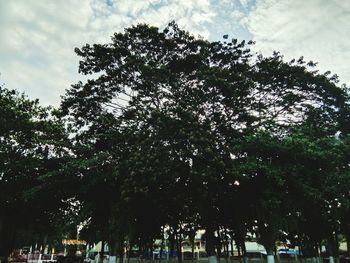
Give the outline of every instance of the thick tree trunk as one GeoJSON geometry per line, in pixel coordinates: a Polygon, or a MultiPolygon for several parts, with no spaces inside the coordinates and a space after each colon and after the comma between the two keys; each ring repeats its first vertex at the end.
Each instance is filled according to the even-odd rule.
{"type": "Polygon", "coordinates": [[[109,253],[110,253],[109,259],[109,263],[116,263],[117,261],[117,242],[115,240],[111,239],[109,243],[109,251],[110,249],[109,253]]]}
{"type": "Polygon", "coordinates": [[[243,230],[244,228],[238,226],[238,228],[236,228],[235,235],[235,241],[238,252],[238,256],[239,256],[241,262],[243,261],[244,263],[248,262],[248,259],[246,253],[245,238],[246,232],[243,230]]]}
{"type": "Polygon", "coordinates": [[[275,262],[274,253],[276,249],[276,245],[275,245],[277,233],[276,228],[272,223],[271,225],[267,226],[262,225],[260,231],[260,242],[264,247],[267,253],[267,263],[273,263],[275,262]]]}
{"type": "Polygon", "coordinates": [[[329,263],[334,263],[334,257],[336,254],[336,243],[334,235],[330,235],[327,241],[327,248],[328,252],[327,250],[329,257],[329,263]]]}
{"type": "Polygon", "coordinates": [[[214,228],[210,227],[207,227],[206,232],[206,251],[208,258],[209,263],[218,263],[218,260],[215,251],[215,241],[214,228]]]}

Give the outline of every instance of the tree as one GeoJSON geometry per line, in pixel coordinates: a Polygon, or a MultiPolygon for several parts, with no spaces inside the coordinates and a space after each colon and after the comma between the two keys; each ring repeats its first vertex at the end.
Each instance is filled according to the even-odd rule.
{"type": "Polygon", "coordinates": [[[307,63],[302,59],[285,62],[280,54],[275,53],[270,57],[254,57],[248,46],[253,43],[238,42],[234,39],[212,42],[197,38],[182,30],[173,22],[162,31],[144,24],[128,28],[122,33],[115,33],[110,44],[88,45],[74,51],[80,56],[79,73],[92,76],[85,83],[79,82],[67,91],[62,103],[63,112],[69,116],[76,135],[74,141],[77,169],[71,172],[76,176],[81,175],[83,183],[90,186],[103,185],[93,197],[80,196],[83,205],[90,208],[87,216],[92,223],[101,217],[102,222],[128,222],[126,228],[115,228],[120,244],[127,237],[149,245],[166,224],[179,231],[187,224],[206,229],[206,246],[210,261],[216,261],[216,236],[222,228],[230,224],[223,216],[229,214],[233,217],[232,222],[243,222],[236,233],[241,239],[248,227],[255,229],[260,241],[264,244],[272,260],[274,247],[281,230],[288,224],[279,218],[288,214],[284,202],[294,202],[286,191],[289,173],[285,166],[291,153],[284,143],[303,127],[318,138],[324,138],[336,132],[341,125],[340,118],[346,114],[346,92],[337,86],[336,77],[318,73],[313,62],[307,63]],[[254,209],[252,216],[248,213],[240,214],[222,207],[222,201],[227,195],[233,204],[241,196],[240,189],[253,193],[245,205],[254,209]],[[108,213],[92,212],[98,207],[96,203],[108,199],[108,213]],[[233,186],[236,181],[240,183],[240,187],[233,186]],[[149,227],[149,222],[153,222],[154,229],[149,227]],[[256,190],[256,184],[263,186],[256,190]]]}
{"type": "Polygon", "coordinates": [[[0,128],[0,157],[1,161],[0,168],[0,256],[6,259],[13,248],[34,241],[42,244],[46,236],[53,233],[53,228],[50,224],[52,214],[58,206],[60,201],[55,192],[42,196],[36,194],[36,190],[42,186],[42,176],[57,168],[65,151],[65,133],[64,126],[55,116],[55,111],[49,108],[42,108],[37,100],[30,100],[26,96],[15,91],[0,87],[0,120],[2,124],[0,128]]]}

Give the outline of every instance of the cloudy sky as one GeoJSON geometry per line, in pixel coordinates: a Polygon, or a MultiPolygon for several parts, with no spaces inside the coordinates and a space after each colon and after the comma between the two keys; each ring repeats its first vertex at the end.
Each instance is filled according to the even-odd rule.
{"type": "Polygon", "coordinates": [[[69,86],[83,78],[77,73],[78,59],[73,51],[75,47],[80,47],[86,43],[107,43],[113,33],[136,23],[145,22],[163,28],[169,21],[174,20],[183,28],[195,34],[213,40],[221,39],[224,34],[240,39],[256,41],[255,49],[266,55],[270,55],[274,49],[284,54],[286,59],[303,56],[308,60],[318,61],[320,71],[330,70],[340,76],[341,83],[350,83],[350,0],[344,0],[0,0],[0,84],[5,83],[6,87],[24,92],[32,98],[39,98],[43,105],[58,105],[61,97],[69,86]]]}

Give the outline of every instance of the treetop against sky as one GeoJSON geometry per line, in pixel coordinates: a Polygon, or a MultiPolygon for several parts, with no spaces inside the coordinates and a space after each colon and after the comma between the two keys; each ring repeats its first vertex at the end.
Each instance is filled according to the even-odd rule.
{"type": "Polygon", "coordinates": [[[122,32],[124,28],[140,23],[146,23],[163,28],[173,19],[184,29],[210,40],[219,40],[225,34],[235,38],[256,41],[254,51],[260,51],[265,55],[270,55],[275,50],[280,51],[287,60],[304,56],[306,60],[318,61],[320,72],[330,70],[339,74],[341,82],[350,83],[350,70],[347,66],[350,56],[348,29],[350,25],[350,1],[337,0],[316,0],[312,1],[296,0],[291,1],[283,0],[163,0],[86,0],[52,1],[19,0],[15,1],[0,1],[0,69],[2,82],[6,83],[7,87],[26,92],[32,98],[39,98],[44,105],[58,105],[61,97],[69,86],[82,78],[78,73],[78,60],[73,51],[75,47],[80,47],[87,43],[108,43],[113,32],[122,32]]]}

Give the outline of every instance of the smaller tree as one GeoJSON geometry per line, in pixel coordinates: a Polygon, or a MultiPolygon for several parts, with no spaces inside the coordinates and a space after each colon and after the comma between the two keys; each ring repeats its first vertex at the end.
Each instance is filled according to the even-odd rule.
{"type": "Polygon", "coordinates": [[[33,194],[37,189],[42,187],[42,180],[45,175],[57,168],[66,152],[66,136],[63,124],[56,116],[55,109],[40,107],[38,100],[30,100],[26,96],[15,91],[0,87],[0,120],[2,124],[0,128],[0,157],[1,161],[0,168],[0,256],[6,258],[14,247],[20,246],[29,242],[36,236],[39,243],[44,241],[45,236],[52,234],[53,229],[50,224],[51,214],[59,207],[61,200],[55,194],[39,195],[33,194]]]}

